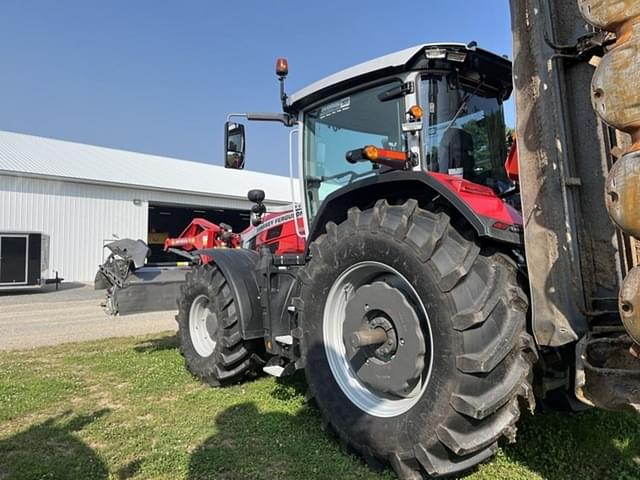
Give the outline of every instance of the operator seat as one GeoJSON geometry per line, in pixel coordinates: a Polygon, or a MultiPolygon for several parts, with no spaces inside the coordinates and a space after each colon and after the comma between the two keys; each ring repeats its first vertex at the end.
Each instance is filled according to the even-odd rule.
{"type": "Polygon", "coordinates": [[[472,135],[461,128],[452,125],[443,135],[438,147],[438,154],[439,172],[457,176],[470,180],[474,177],[474,160],[473,153],[474,145],[472,135]]]}

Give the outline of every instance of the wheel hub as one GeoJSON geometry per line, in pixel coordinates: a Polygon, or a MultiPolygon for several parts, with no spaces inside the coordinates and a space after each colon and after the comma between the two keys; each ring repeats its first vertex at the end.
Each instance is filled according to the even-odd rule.
{"type": "Polygon", "coordinates": [[[363,329],[352,333],[350,339],[351,346],[355,349],[363,348],[367,348],[367,352],[371,354],[382,361],[389,361],[396,352],[398,343],[395,329],[392,322],[387,317],[379,316],[369,320],[367,317],[363,318],[363,324],[366,324],[363,329]]]}
{"type": "Polygon", "coordinates": [[[393,267],[378,261],[367,260],[351,265],[336,278],[328,293],[324,308],[322,334],[325,354],[334,379],[345,396],[357,407],[368,415],[387,418],[400,415],[412,408],[421,398],[429,383],[433,358],[433,337],[428,314],[423,301],[410,281],[393,267]]]}
{"type": "Polygon", "coordinates": [[[347,359],[357,378],[367,387],[376,392],[391,394],[400,397],[407,397],[414,391],[422,375],[424,367],[425,343],[418,315],[403,292],[382,281],[378,281],[358,288],[347,303],[343,328],[343,336],[347,359]]]}
{"type": "Polygon", "coordinates": [[[194,299],[189,312],[189,331],[192,343],[197,353],[202,357],[207,357],[212,354],[216,346],[216,337],[218,326],[218,320],[216,314],[210,310],[210,300],[207,295],[199,295],[194,299]]]}
{"type": "Polygon", "coordinates": [[[392,321],[384,316],[383,316],[373,318],[370,322],[370,328],[378,329],[385,332],[385,341],[382,343],[372,352],[373,356],[381,361],[386,362],[390,361],[395,353],[397,352],[398,344],[398,340],[395,327],[392,321]]]}

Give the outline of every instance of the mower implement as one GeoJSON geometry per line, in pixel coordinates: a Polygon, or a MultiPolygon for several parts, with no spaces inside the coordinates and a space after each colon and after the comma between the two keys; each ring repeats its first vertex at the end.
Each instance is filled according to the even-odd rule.
{"type": "Polygon", "coordinates": [[[171,310],[175,308],[180,285],[184,283],[186,274],[189,269],[190,262],[176,262],[172,264],[146,264],[146,259],[150,252],[149,247],[141,240],[123,239],[110,243],[105,246],[111,253],[103,265],[99,266],[94,285],[96,290],[106,289],[106,298],[104,305],[107,313],[114,315],[122,315],[153,311],[171,310]]]}
{"type": "MultiPolygon", "coordinates": [[[[233,232],[230,226],[223,224],[218,225],[201,218],[194,218],[178,237],[165,239],[164,250],[182,256],[186,261],[155,263],[146,263],[150,250],[143,240],[121,239],[104,246],[111,252],[104,264],[99,266],[94,283],[95,290],[106,290],[105,309],[111,315],[124,315],[144,312],[172,310],[176,308],[181,286],[185,283],[187,274],[196,265],[221,262],[220,268],[229,277],[234,275],[234,255],[229,261],[227,252],[242,248],[246,249],[236,257],[241,259],[241,268],[236,275],[242,276],[248,265],[245,260],[264,247],[275,253],[303,253],[304,241],[295,233],[303,228],[300,211],[293,212],[291,206],[266,208],[262,205],[258,221],[239,234],[233,232]]],[[[241,309],[244,304],[244,300],[239,304],[241,309]]]]}

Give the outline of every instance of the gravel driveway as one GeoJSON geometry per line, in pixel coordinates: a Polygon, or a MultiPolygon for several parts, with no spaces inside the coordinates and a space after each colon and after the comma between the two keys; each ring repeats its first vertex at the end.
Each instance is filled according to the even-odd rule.
{"type": "Polygon", "coordinates": [[[175,311],[147,313],[113,317],[106,314],[100,306],[105,291],[94,291],[92,285],[73,283],[62,283],[58,292],[53,285],[47,286],[42,290],[5,293],[0,292],[0,350],[10,350],[30,348],[63,343],[113,337],[138,335],[176,329],[175,311]]]}

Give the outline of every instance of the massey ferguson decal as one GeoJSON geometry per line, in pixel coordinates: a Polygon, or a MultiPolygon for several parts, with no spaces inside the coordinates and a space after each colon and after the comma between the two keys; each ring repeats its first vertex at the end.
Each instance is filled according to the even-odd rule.
{"type": "Polygon", "coordinates": [[[302,210],[300,206],[296,206],[295,215],[293,211],[289,211],[279,214],[271,214],[276,216],[269,218],[256,227],[245,230],[242,234],[242,248],[248,248],[249,242],[261,233],[279,225],[302,218],[302,210]]]}

